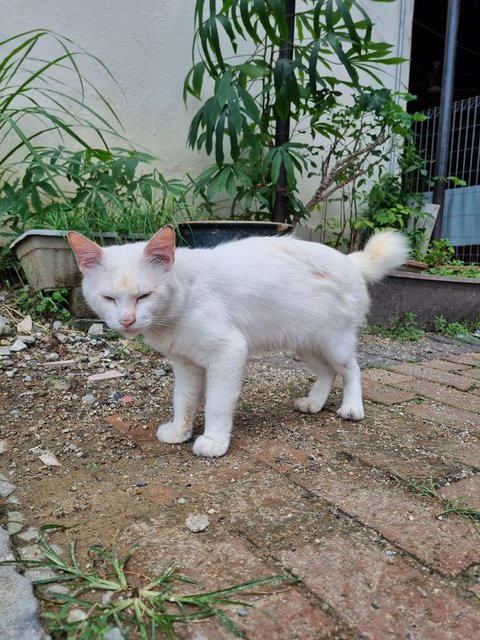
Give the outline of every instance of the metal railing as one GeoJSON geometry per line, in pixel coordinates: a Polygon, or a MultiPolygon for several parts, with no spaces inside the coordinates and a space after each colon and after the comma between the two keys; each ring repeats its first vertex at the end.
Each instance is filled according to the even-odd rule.
{"type": "MultiPolygon", "coordinates": [[[[455,102],[452,109],[452,120],[449,147],[449,157],[448,168],[445,178],[454,177],[464,181],[467,187],[474,187],[480,184],[480,95],[455,102]]],[[[420,154],[427,162],[427,174],[422,176],[420,172],[415,176],[413,183],[414,192],[421,193],[432,191],[435,174],[435,162],[437,147],[439,116],[439,106],[422,112],[427,118],[423,121],[415,122],[413,131],[415,136],[417,148],[420,154]]],[[[457,257],[468,262],[476,262],[480,260],[478,241],[472,238],[472,243],[456,247],[457,257]]],[[[474,204],[474,211],[469,211],[468,215],[478,216],[478,225],[480,229],[480,193],[479,191],[478,206],[474,204]]],[[[447,184],[447,189],[459,188],[450,180],[447,184]]]]}

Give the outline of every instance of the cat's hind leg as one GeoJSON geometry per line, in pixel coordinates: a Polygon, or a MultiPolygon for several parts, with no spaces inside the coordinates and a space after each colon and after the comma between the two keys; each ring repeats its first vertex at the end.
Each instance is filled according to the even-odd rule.
{"type": "Polygon", "coordinates": [[[167,443],[180,443],[190,439],[192,433],[195,416],[203,391],[204,385],[205,373],[203,369],[191,362],[181,358],[172,359],[174,374],[174,416],[172,421],[159,426],[156,436],[159,441],[167,443]]]}
{"type": "Polygon", "coordinates": [[[307,397],[298,398],[294,403],[294,408],[303,413],[317,413],[322,409],[330,393],[335,377],[336,373],[332,366],[330,366],[323,356],[318,353],[308,352],[299,352],[298,355],[303,362],[317,375],[317,380],[313,385],[307,397]]]}
{"type": "Polygon", "coordinates": [[[337,410],[337,414],[344,419],[357,420],[362,420],[364,417],[364,411],[362,399],[361,378],[361,373],[356,356],[356,332],[342,335],[338,341],[331,341],[325,353],[325,357],[338,374],[343,378],[343,397],[341,407],[337,410]]]}

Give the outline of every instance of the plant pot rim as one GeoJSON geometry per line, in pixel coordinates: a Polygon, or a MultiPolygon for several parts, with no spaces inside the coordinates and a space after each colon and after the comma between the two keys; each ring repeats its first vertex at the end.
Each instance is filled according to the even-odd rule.
{"type": "Polygon", "coordinates": [[[241,225],[250,226],[258,226],[262,225],[269,226],[276,226],[280,232],[294,227],[287,223],[270,221],[252,220],[228,220],[220,219],[218,220],[201,220],[183,221],[177,224],[179,227],[184,226],[214,225],[237,226],[241,225]]]}
{"type": "MultiPolygon", "coordinates": [[[[67,234],[71,231],[69,230],[41,229],[30,229],[23,233],[12,241],[9,246],[9,250],[12,250],[24,240],[33,236],[56,237],[60,237],[67,240],[67,234]]],[[[118,237],[118,234],[111,232],[96,232],[91,235],[95,238],[114,238],[118,237]]],[[[146,236],[139,234],[132,234],[128,237],[133,240],[145,240],[146,236]]]]}

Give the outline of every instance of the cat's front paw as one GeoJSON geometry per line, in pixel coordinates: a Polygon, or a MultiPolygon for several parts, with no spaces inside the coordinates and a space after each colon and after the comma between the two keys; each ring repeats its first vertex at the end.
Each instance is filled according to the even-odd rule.
{"type": "Polygon", "coordinates": [[[192,428],[186,428],[182,425],[177,425],[173,422],[162,424],[158,429],[156,435],[157,439],[161,442],[168,443],[181,443],[190,439],[192,432],[192,428]]]}
{"type": "Polygon", "coordinates": [[[342,418],[355,421],[362,420],[364,417],[364,410],[362,404],[358,405],[342,405],[337,411],[337,415],[342,418]]]}
{"type": "Polygon", "coordinates": [[[299,411],[303,413],[310,413],[312,414],[317,413],[323,408],[321,406],[310,398],[305,397],[295,400],[294,404],[294,408],[299,411]]]}
{"type": "Polygon", "coordinates": [[[218,441],[204,435],[200,435],[195,441],[193,448],[193,453],[198,456],[211,457],[216,457],[223,456],[226,452],[229,445],[229,441],[218,441]]]}

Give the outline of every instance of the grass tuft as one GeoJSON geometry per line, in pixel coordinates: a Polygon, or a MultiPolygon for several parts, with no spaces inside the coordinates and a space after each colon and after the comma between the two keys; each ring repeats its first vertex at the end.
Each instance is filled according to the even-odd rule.
{"type": "MultiPolygon", "coordinates": [[[[238,599],[238,595],[259,595],[258,587],[272,586],[291,581],[289,577],[277,576],[251,580],[215,591],[204,591],[201,584],[177,573],[173,565],[168,566],[158,577],[150,578],[130,572],[126,566],[138,547],[132,547],[122,556],[115,541],[111,549],[96,545],[90,547],[84,569],[77,558],[75,543],[70,543],[70,559],[64,560],[46,539],[46,532],[66,529],[62,525],[48,524],[39,529],[39,545],[44,557],[40,560],[23,560],[7,561],[0,564],[14,564],[30,568],[44,568],[56,572],[55,576],[35,581],[34,586],[38,587],[50,584],[62,584],[68,587],[68,593],[38,591],[38,595],[46,604],[46,610],[41,613],[46,629],[54,640],[101,640],[109,629],[116,627],[125,638],[147,640],[176,639],[175,625],[186,625],[211,618],[217,618],[231,633],[240,638],[247,638],[245,634],[228,615],[226,608],[234,606],[253,607],[251,603],[238,599]],[[186,593],[179,589],[183,585],[197,588],[194,593],[186,593]]],[[[275,592],[267,590],[266,594],[275,592]]]]}

